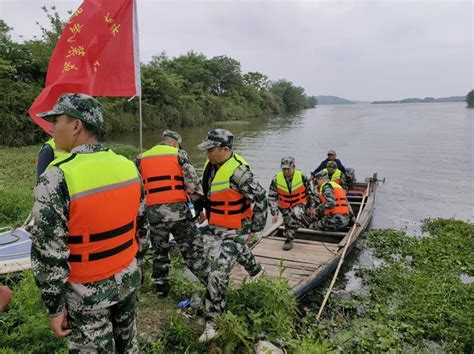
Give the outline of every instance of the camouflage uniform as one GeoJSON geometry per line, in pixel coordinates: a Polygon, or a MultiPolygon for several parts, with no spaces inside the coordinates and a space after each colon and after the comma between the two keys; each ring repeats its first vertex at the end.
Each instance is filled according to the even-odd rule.
{"type": "MultiPolygon", "coordinates": [[[[169,269],[171,261],[169,255],[170,244],[169,241],[169,234],[172,234],[185,261],[189,269],[204,283],[206,269],[202,236],[198,231],[195,222],[187,204],[183,202],[167,203],[154,205],[147,208],[147,215],[150,223],[151,237],[151,241],[154,251],[152,278],[154,284],[166,295],[167,290],[163,290],[169,286],[169,269]]],[[[178,161],[183,173],[185,189],[189,197],[192,202],[201,202],[203,195],[203,191],[200,179],[186,152],[180,148],[178,152],[178,161]]],[[[179,134],[170,130],[166,130],[163,134],[163,137],[170,137],[176,140],[181,147],[181,138],[179,134]]],[[[137,159],[137,166],[140,166],[140,159],[137,159]]]]}
{"type": "MultiPolygon", "coordinates": [[[[343,215],[337,214],[329,216],[325,216],[324,213],[325,210],[334,208],[336,205],[336,201],[333,188],[330,183],[325,183],[319,193],[325,196],[326,202],[318,205],[316,209],[317,220],[311,223],[310,228],[314,229],[335,231],[344,229],[348,227],[353,217],[353,213],[349,203],[350,214],[343,215]]],[[[319,178],[328,178],[327,172],[320,172],[314,177],[319,178]]]]}
{"type": "MultiPolygon", "coordinates": [[[[285,227],[285,237],[290,240],[293,240],[297,229],[301,226],[305,226],[302,223],[306,210],[310,208],[314,208],[316,204],[310,181],[305,175],[302,175],[302,180],[307,192],[307,204],[298,204],[290,208],[281,208],[278,203],[277,180],[276,174],[271,182],[268,195],[268,199],[270,210],[272,216],[278,215],[279,211],[282,215],[285,227]]],[[[295,167],[294,158],[290,157],[282,158],[281,164],[281,168],[295,167]]],[[[292,179],[290,179],[287,184],[291,186],[292,179]]]]}
{"type": "MultiPolygon", "coordinates": [[[[145,212],[145,203],[143,191],[137,218],[137,238],[139,250],[135,258],[127,268],[104,280],[87,283],[78,283],[68,282],[70,271],[68,260],[70,252],[67,243],[70,199],[64,174],[57,166],[49,167],[40,177],[34,191],[35,201],[32,212],[35,223],[27,228],[32,236],[32,247],[31,256],[33,273],[49,316],[54,317],[62,313],[65,308],[68,312],[68,318],[72,333],[65,338],[71,352],[95,352],[99,351],[114,352],[138,352],[138,344],[136,334],[136,297],[141,278],[139,265],[142,260],[148,244],[148,225],[145,212]]],[[[78,94],[70,94],[61,97],[53,111],[40,115],[49,118],[62,113],[76,117],[82,112],[81,120],[100,127],[103,118],[97,114],[95,105],[88,110],[87,104],[98,104],[95,100],[91,103],[89,96],[78,94]]],[[[104,147],[98,144],[76,146],[70,153],[83,154],[104,151],[104,147]]]]}
{"type": "MultiPolygon", "coordinates": [[[[252,277],[263,269],[247,245],[246,240],[249,233],[258,232],[264,229],[266,222],[268,205],[265,191],[255,179],[250,169],[244,165],[240,165],[234,172],[230,180],[230,188],[240,193],[246,198],[253,202],[253,212],[252,219],[246,218],[242,220],[242,227],[238,229],[232,229],[211,225],[202,228],[205,251],[208,262],[208,277],[205,307],[209,319],[223,313],[225,306],[225,299],[231,270],[236,262],[240,263],[252,277]]],[[[208,139],[199,145],[200,149],[207,150],[216,146],[227,146],[231,148],[233,136],[228,130],[216,129],[208,132],[208,139]]],[[[209,164],[209,173],[203,183],[207,200],[210,200],[210,185],[219,167],[209,164]]]]}

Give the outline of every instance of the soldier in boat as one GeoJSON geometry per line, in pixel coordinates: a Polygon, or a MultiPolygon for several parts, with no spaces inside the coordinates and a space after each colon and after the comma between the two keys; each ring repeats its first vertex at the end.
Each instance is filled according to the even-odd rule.
{"type": "Polygon", "coordinates": [[[321,171],[314,176],[315,178],[319,194],[320,203],[316,209],[316,220],[311,223],[310,228],[314,229],[335,231],[342,230],[348,227],[353,216],[353,212],[347,199],[345,190],[338,184],[330,180],[327,171],[321,171]]]}
{"type": "Polygon", "coordinates": [[[277,173],[271,182],[269,190],[268,197],[272,219],[272,223],[276,223],[278,218],[278,213],[282,214],[285,227],[285,234],[286,239],[283,245],[283,250],[288,251],[292,249],[296,231],[300,225],[305,214],[312,218],[315,218],[315,197],[312,190],[309,178],[304,175],[301,171],[295,168],[295,159],[292,157],[283,157],[280,163],[281,171],[277,173]]]}

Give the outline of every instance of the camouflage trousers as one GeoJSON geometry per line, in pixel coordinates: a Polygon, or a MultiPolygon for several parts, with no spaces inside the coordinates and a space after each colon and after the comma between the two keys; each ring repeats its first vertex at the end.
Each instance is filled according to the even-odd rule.
{"type": "Polygon", "coordinates": [[[137,295],[135,290],[121,301],[109,307],[97,309],[89,309],[68,307],[68,320],[72,331],[70,335],[65,337],[70,353],[134,353],[139,353],[139,347],[137,337],[137,328],[136,324],[137,312],[137,295]]]}
{"type": "Polygon", "coordinates": [[[303,204],[299,204],[290,209],[279,208],[280,212],[282,215],[285,228],[284,234],[287,239],[292,240],[294,239],[296,231],[301,225],[301,221],[305,214],[306,206],[303,204]]]}
{"type": "Polygon", "coordinates": [[[169,270],[171,261],[169,255],[170,246],[169,243],[169,234],[172,234],[188,268],[205,284],[207,266],[205,262],[204,251],[202,236],[198,231],[195,223],[191,220],[186,218],[181,220],[150,224],[151,234],[151,241],[154,251],[152,278],[154,284],[167,284],[169,281],[169,270]]]}
{"type": "Polygon", "coordinates": [[[309,227],[316,230],[322,230],[335,231],[342,230],[348,227],[352,218],[352,215],[332,215],[330,216],[324,216],[312,222],[309,227]]]}
{"type": "Polygon", "coordinates": [[[226,301],[226,296],[231,270],[237,262],[242,265],[251,276],[255,275],[261,271],[262,267],[260,263],[255,258],[250,249],[246,244],[247,235],[239,235],[238,230],[210,226],[203,229],[203,238],[208,266],[208,271],[206,291],[205,306],[206,314],[209,319],[224,312],[226,301]]]}

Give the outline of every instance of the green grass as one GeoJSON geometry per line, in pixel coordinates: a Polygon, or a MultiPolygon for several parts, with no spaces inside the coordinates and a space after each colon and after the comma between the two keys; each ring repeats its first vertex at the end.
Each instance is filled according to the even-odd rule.
{"type": "MultiPolygon", "coordinates": [[[[190,281],[182,272],[183,262],[178,254],[173,254],[171,273],[172,294],[165,300],[154,295],[150,277],[150,264],[145,270],[145,281],[140,290],[139,301],[138,332],[142,353],[226,353],[230,352],[251,353],[254,345],[261,337],[285,347],[286,352],[295,353],[416,351],[474,352],[474,296],[473,285],[460,282],[460,275],[474,276],[474,225],[463,221],[438,219],[424,221],[425,237],[417,238],[395,230],[375,230],[366,235],[367,244],[385,264],[376,269],[359,269],[358,273],[370,290],[370,295],[341,300],[332,295],[327,307],[324,320],[318,323],[314,320],[324,289],[316,290],[305,306],[298,306],[285,280],[264,278],[253,284],[245,284],[240,288],[230,288],[228,295],[227,312],[217,320],[220,336],[210,343],[203,344],[196,342],[204,326],[199,309],[177,310],[177,303],[194,293],[203,294],[204,288],[199,284],[190,281]]],[[[52,336],[42,302],[31,273],[26,271],[19,279],[7,279],[15,294],[8,312],[0,313],[0,353],[65,351],[64,341],[52,336]]],[[[40,146],[20,148],[0,148],[0,226],[20,226],[29,214],[33,201],[32,192],[36,177],[34,161],[40,146]]],[[[135,147],[113,145],[113,150],[132,159],[139,153],[135,147]]]]}

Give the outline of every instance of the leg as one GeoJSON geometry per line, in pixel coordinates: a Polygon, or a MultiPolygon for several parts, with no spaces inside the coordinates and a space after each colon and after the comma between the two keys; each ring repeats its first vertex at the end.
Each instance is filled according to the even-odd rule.
{"type": "Polygon", "coordinates": [[[139,353],[139,347],[137,337],[137,325],[136,321],[137,317],[137,294],[135,290],[133,293],[128,296],[122,301],[113,306],[111,310],[112,314],[113,333],[115,341],[116,351],[119,353],[139,353]]]}
{"type": "Polygon", "coordinates": [[[198,232],[197,228],[194,222],[188,219],[172,222],[171,231],[176,241],[180,251],[187,266],[200,281],[206,286],[207,281],[207,266],[204,252],[204,248],[202,234],[198,232]]]}
{"type": "Polygon", "coordinates": [[[251,277],[259,273],[262,269],[261,265],[252,253],[251,249],[247,246],[246,241],[247,238],[245,234],[241,236],[235,237],[235,242],[240,249],[240,251],[237,256],[237,262],[244,267],[247,272],[248,272],[251,277]]]}
{"type": "Polygon", "coordinates": [[[236,243],[231,239],[223,239],[221,235],[215,235],[211,233],[207,233],[203,235],[208,265],[208,279],[206,291],[205,307],[207,318],[211,319],[216,316],[223,313],[225,306],[225,298],[228,285],[230,272],[237,258],[238,253],[236,243]]]}
{"type": "Polygon", "coordinates": [[[169,223],[154,223],[150,224],[151,234],[151,242],[154,250],[154,254],[152,276],[152,280],[157,288],[162,287],[164,288],[169,286],[169,268],[171,262],[169,256],[169,223]]]}
{"type": "Polygon", "coordinates": [[[68,309],[68,319],[72,331],[70,335],[65,337],[70,353],[77,353],[84,352],[91,353],[106,352],[113,353],[115,350],[115,346],[112,322],[110,319],[110,307],[101,309],[91,310],[83,310],[69,306],[68,309]]]}

